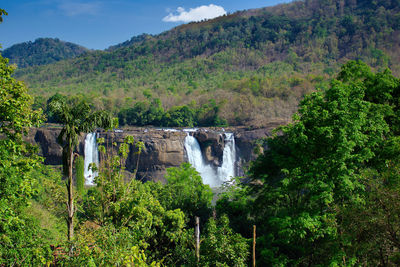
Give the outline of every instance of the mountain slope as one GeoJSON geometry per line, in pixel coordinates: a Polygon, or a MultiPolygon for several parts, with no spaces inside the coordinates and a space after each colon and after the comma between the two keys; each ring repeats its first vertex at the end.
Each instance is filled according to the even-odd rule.
{"type": "Polygon", "coordinates": [[[70,94],[83,93],[90,99],[104,97],[94,102],[96,106],[112,109],[116,112],[121,108],[131,107],[135,102],[149,98],[160,98],[165,109],[175,105],[194,103],[203,104],[213,97],[221,106],[221,115],[231,124],[261,125],[273,119],[288,119],[296,109],[296,105],[303,95],[316,87],[323,88],[341,64],[350,59],[361,59],[377,69],[391,67],[395,74],[400,73],[400,0],[373,1],[356,0],[309,0],[304,2],[298,1],[273,7],[239,12],[207,21],[182,25],[156,36],[146,35],[113,47],[108,51],[95,51],[76,58],[46,66],[23,69],[17,72],[18,78],[26,81],[34,94],[48,96],[56,91],[70,94]]]}
{"type": "Polygon", "coordinates": [[[20,68],[24,68],[29,66],[44,65],[53,63],[61,60],[73,58],[82,54],[89,51],[89,50],[83,47],[69,42],[65,42],[58,39],[46,38],[39,38],[32,42],[31,41],[13,45],[2,52],[2,56],[10,59],[10,63],[14,63],[20,68]]]}

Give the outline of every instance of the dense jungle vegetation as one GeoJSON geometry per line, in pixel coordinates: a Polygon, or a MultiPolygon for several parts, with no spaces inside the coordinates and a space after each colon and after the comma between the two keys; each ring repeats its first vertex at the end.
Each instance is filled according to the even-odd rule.
{"type": "MultiPolygon", "coordinates": [[[[53,264],[73,266],[250,266],[253,224],[257,226],[256,258],[257,266],[400,266],[400,157],[400,80],[398,76],[398,53],[399,1],[325,1],[299,2],[265,9],[237,13],[215,20],[189,24],[157,36],[145,36],[106,51],[88,53],[84,56],[50,65],[24,69],[14,76],[15,67],[0,55],[0,266],[36,266],[53,264]],[[201,124],[199,120],[258,125],[267,120],[289,116],[296,110],[290,123],[276,129],[275,135],[262,141],[264,147],[248,170],[246,184],[237,179],[235,185],[227,185],[213,205],[213,193],[193,167],[186,163],[167,171],[165,184],[135,180],[135,173],[125,172],[123,163],[131,149],[140,155],[143,144],[128,136],[116,155],[107,150],[104,140],[98,139],[102,164],[90,167],[99,172],[92,187],[83,187],[82,158],[76,152],[77,136],[98,126],[108,130],[118,126],[117,116],[122,123],[201,124]],[[227,37],[212,39],[217,43],[210,48],[198,41],[199,49],[195,50],[187,42],[193,38],[175,39],[183,45],[163,49],[161,44],[188,33],[209,29],[209,36],[240,29],[238,22],[274,29],[276,39],[254,42],[232,39],[230,43],[238,45],[225,48],[227,37]],[[58,140],[63,147],[65,161],[62,169],[43,165],[36,148],[23,140],[30,127],[37,126],[48,120],[61,122],[63,129],[58,140]],[[200,257],[196,258],[194,232],[195,216],[200,217],[201,240],[200,257]],[[337,37],[333,54],[325,45],[334,33],[337,37]],[[14,77],[20,77],[27,81],[36,97],[29,96],[27,86],[14,77]],[[303,18],[306,25],[290,38],[303,18]],[[227,115],[230,108],[238,110],[232,118],[227,115]],[[275,110],[278,102],[291,106],[275,110]],[[238,109],[238,100],[246,101],[242,110],[238,109]],[[117,55],[126,56],[126,60],[113,59],[117,55]],[[275,18],[280,22],[275,27],[270,25],[275,18]],[[123,92],[125,99],[116,97],[123,92]]],[[[244,31],[233,36],[265,36],[244,31]]],[[[6,12],[0,8],[0,23],[6,12]]]]}
{"type": "Polygon", "coordinates": [[[101,138],[99,150],[102,158],[100,166],[90,166],[100,173],[95,179],[96,187],[83,187],[82,158],[74,156],[76,144],[74,137],[96,125],[111,129],[116,126],[117,120],[110,120],[107,112],[90,112],[90,105],[78,98],[53,100],[50,106],[58,120],[64,125],[60,141],[67,156],[64,172],[42,164],[34,148],[21,139],[30,127],[43,121],[42,113],[30,110],[32,101],[24,84],[11,77],[13,70],[6,59],[0,57],[1,78],[0,83],[0,132],[3,137],[0,141],[0,234],[0,264],[22,266],[54,264],[70,266],[96,266],[103,265],[126,266],[250,266],[252,225],[257,225],[256,261],[259,266],[397,266],[400,262],[398,237],[400,200],[399,159],[400,151],[399,126],[400,80],[392,75],[389,69],[375,73],[362,61],[350,61],[343,66],[336,78],[330,81],[328,88],[306,95],[300,104],[292,123],[277,129],[277,135],[264,140],[269,147],[252,164],[248,174],[251,182],[228,185],[220,195],[216,205],[212,205],[213,193],[208,185],[204,185],[200,176],[190,164],[184,163],[178,168],[169,168],[166,176],[167,184],[134,180],[135,174],[124,172],[123,163],[131,148],[140,154],[142,144],[128,135],[116,155],[108,152],[101,138]],[[200,217],[201,236],[200,257],[196,259],[193,228],[195,215],[200,217]]]}
{"type": "Polygon", "coordinates": [[[219,116],[231,125],[249,125],[260,126],[271,120],[289,120],[303,96],[316,88],[327,88],[327,82],[348,59],[362,60],[377,70],[390,67],[397,76],[400,72],[399,57],[400,31],[399,0],[376,1],[364,0],[306,0],[260,9],[239,12],[211,20],[183,25],[155,36],[143,35],[104,51],[89,52],[79,57],[44,66],[24,68],[17,71],[15,77],[26,82],[38,105],[44,107],[47,99],[57,92],[68,95],[81,94],[97,108],[111,110],[116,116],[121,110],[132,109],[137,102],[147,100],[149,94],[155,99],[159,99],[165,111],[175,106],[192,105],[198,108],[214,99],[219,108],[219,116]]]}

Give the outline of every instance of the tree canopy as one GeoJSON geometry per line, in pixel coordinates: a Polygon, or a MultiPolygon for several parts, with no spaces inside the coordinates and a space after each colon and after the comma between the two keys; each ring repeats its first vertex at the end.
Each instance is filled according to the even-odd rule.
{"type": "MultiPolygon", "coordinates": [[[[218,105],[224,101],[229,104],[221,105],[219,116],[231,125],[244,125],[261,126],[273,120],[288,120],[297,109],[298,104],[305,94],[327,85],[326,81],[333,77],[343,63],[350,59],[360,59],[379,70],[390,67],[397,76],[400,68],[397,58],[400,52],[397,33],[400,25],[398,16],[399,2],[395,0],[379,1],[309,0],[295,1],[280,6],[243,11],[207,21],[183,25],[155,36],[143,35],[107,51],[91,51],[73,59],[61,61],[54,64],[21,69],[16,76],[28,83],[33,94],[47,98],[57,92],[68,94],[83,94],[98,107],[111,110],[116,114],[135,107],[136,103],[148,100],[149,95],[160,100],[165,111],[173,107],[188,106],[194,99],[199,107],[207,103],[210,98],[215,100],[218,105]]],[[[174,113],[175,123],[184,121],[190,123],[183,114],[184,110],[180,110],[179,114],[174,113]]]]}
{"type": "Polygon", "coordinates": [[[113,124],[113,121],[109,113],[104,111],[93,112],[89,104],[84,101],[74,98],[69,99],[61,98],[56,98],[49,103],[50,109],[56,116],[56,120],[62,123],[63,127],[57,139],[58,143],[63,146],[63,163],[64,173],[67,177],[67,183],[66,181],[68,195],[67,206],[68,214],[66,218],[68,229],[68,239],[72,241],[74,230],[74,222],[73,218],[76,211],[74,195],[73,178],[74,152],[78,143],[78,139],[81,133],[88,133],[99,127],[107,129],[112,128],[113,124]]]}
{"type": "MultiPolygon", "coordinates": [[[[8,65],[8,60],[0,56],[0,171],[0,265],[10,265],[14,264],[21,265],[28,261],[34,264],[45,264],[43,256],[49,253],[49,248],[44,237],[45,233],[38,225],[32,216],[28,215],[26,211],[30,204],[29,200],[35,192],[35,181],[29,174],[33,169],[39,167],[40,159],[36,154],[36,150],[29,144],[23,140],[30,127],[38,126],[42,119],[41,111],[32,111],[31,107],[32,99],[27,93],[24,83],[16,81],[12,76],[15,67],[8,65]]],[[[6,14],[2,9],[0,14],[6,14]]]]}
{"type": "Polygon", "coordinates": [[[306,96],[300,104],[298,112],[294,117],[294,122],[277,130],[276,136],[267,140],[268,149],[253,163],[250,171],[252,179],[257,182],[252,187],[255,198],[255,221],[260,223],[263,234],[260,240],[263,247],[260,256],[265,264],[283,263],[293,265],[344,264],[357,262],[358,258],[351,249],[357,242],[345,225],[345,214],[349,207],[359,207],[364,205],[370,184],[366,183],[366,170],[373,170],[379,173],[384,172],[388,163],[394,159],[393,149],[398,150],[397,126],[398,94],[400,90],[400,81],[392,76],[389,70],[374,74],[367,65],[359,61],[350,61],[342,67],[337,79],[333,80],[327,90],[321,90],[306,96]]]}

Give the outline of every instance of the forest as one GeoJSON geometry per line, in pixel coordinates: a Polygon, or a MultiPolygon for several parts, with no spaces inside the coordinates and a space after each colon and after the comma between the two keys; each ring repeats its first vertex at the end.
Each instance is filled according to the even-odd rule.
{"type": "Polygon", "coordinates": [[[43,165],[34,148],[22,139],[29,127],[40,124],[44,118],[42,113],[31,109],[32,100],[24,84],[12,78],[13,67],[1,56],[0,103],[1,128],[0,153],[1,160],[0,171],[0,232],[0,264],[5,265],[44,265],[54,263],[61,265],[174,266],[247,266],[251,261],[252,224],[257,226],[256,262],[261,266],[372,265],[394,266],[400,263],[398,236],[399,218],[399,112],[400,80],[392,75],[389,69],[374,73],[366,63],[359,61],[348,61],[325,90],[318,90],[304,97],[291,123],[277,129],[275,136],[264,140],[269,148],[260,154],[249,170],[250,181],[243,183],[239,180],[219,194],[216,204],[212,204],[213,193],[209,186],[203,184],[200,175],[188,163],[167,170],[166,183],[142,182],[130,177],[126,183],[122,163],[133,146],[140,152],[141,143],[128,136],[116,155],[109,154],[104,145],[99,149],[103,159],[100,166],[91,166],[99,172],[95,187],[85,188],[82,182],[82,157],[73,160],[77,134],[90,131],[95,126],[110,129],[116,126],[117,120],[112,118],[109,112],[91,111],[90,105],[82,100],[62,98],[49,104],[53,114],[64,126],[60,136],[67,159],[62,172],[43,165]],[[200,217],[202,234],[199,258],[195,254],[193,234],[195,216],[200,217]],[[57,246],[59,253],[55,258],[51,247],[57,246]]]}
{"type": "MultiPolygon", "coordinates": [[[[137,102],[147,101],[149,92],[154,99],[159,99],[164,110],[177,106],[190,105],[199,108],[213,98],[219,107],[219,116],[231,125],[261,126],[272,120],[290,120],[303,96],[317,88],[328,87],[327,81],[333,77],[347,60],[361,60],[379,71],[389,66],[395,75],[400,75],[399,57],[400,53],[399,16],[400,3],[396,0],[380,1],[310,0],[298,1],[273,7],[238,12],[211,20],[183,25],[157,35],[142,35],[103,51],[90,51],[72,59],[62,60],[52,64],[17,69],[15,75],[17,79],[25,81],[38,106],[44,109],[48,99],[56,93],[67,95],[81,94],[98,109],[111,110],[116,117],[120,111],[133,108],[137,102]]],[[[47,50],[56,50],[49,41],[47,50]]],[[[15,58],[22,57],[15,53],[15,58]]]]}
{"type": "Polygon", "coordinates": [[[63,42],[56,38],[55,39],[49,38],[38,38],[33,42],[29,41],[24,43],[14,45],[11,47],[2,51],[2,55],[7,58],[11,59],[11,63],[19,65],[17,67],[24,68],[30,66],[47,65],[61,60],[73,58],[82,54],[89,51],[89,50],[81,46],[68,42],[63,42]]]}
{"type": "MultiPolygon", "coordinates": [[[[298,2],[256,11],[232,14],[215,20],[187,24],[157,36],[144,35],[104,51],[89,52],[83,56],[46,65],[18,69],[0,54],[0,266],[252,266],[254,260],[257,266],[399,266],[400,261],[400,84],[397,46],[393,41],[400,25],[399,1],[326,1],[298,2]],[[103,138],[98,138],[101,163],[89,167],[98,173],[94,186],[84,186],[83,156],[77,153],[78,137],[99,127],[109,132],[122,125],[186,126],[210,126],[241,125],[246,121],[253,127],[283,116],[289,122],[274,130],[274,135],[260,140],[257,158],[251,162],[244,177],[236,177],[217,192],[204,184],[198,172],[188,163],[166,170],[165,183],[139,180],[123,167],[131,149],[140,156],[144,144],[128,135],[116,149],[110,149],[103,138]],[[63,166],[45,166],[36,148],[24,139],[32,127],[39,127],[46,122],[59,123],[61,130],[58,140],[63,150],[63,166]],[[227,116],[227,107],[237,109],[236,102],[228,98],[230,94],[240,99],[247,94],[251,100],[231,116],[227,116]],[[170,41],[182,42],[195,39],[198,46],[188,43],[178,52],[170,41]],[[200,220],[200,246],[196,245],[196,218],[200,220]],[[327,45],[330,39],[340,50],[314,49],[327,45]],[[125,92],[125,99],[118,106],[115,93],[125,92]],[[281,111],[271,101],[289,106],[281,111]],[[241,61],[239,51],[246,51],[246,60],[241,61]],[[374,38],[364,36],[368,28],[374,38]],[[129,60],[117,60],[117,56],[126,56],[129,60]],[[262,32],[251,36],[248,30],[262,32]],[[333,32],[341,38],[331,40],[333,32]],[[77,92],[86,87],[91,89],[82,93],[77,92]],[[268,49],[270,54],[257,57],[268,49]],[[261,57],[265,62],[251,61],[261,57]],[[161,80],[150,80],[157,74],[161,80]],[[252,234],[256,225],[256,241],[252,234]],[[187,90],[186,98],[179,96],[187,90]],[[204,52],[211,57],[201,57],[204,52]]],[[[0,8],[0,22],[7,13],[0,8]]]]}

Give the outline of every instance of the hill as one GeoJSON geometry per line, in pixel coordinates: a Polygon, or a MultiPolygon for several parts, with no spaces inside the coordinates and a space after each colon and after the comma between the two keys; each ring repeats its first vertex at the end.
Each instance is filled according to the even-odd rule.
{"type": "MultiPolygon", "coordinates": [[[[104,51],[94,51],[73,59],[61,61],[50,65],[20,69],[16,75],[27,82],[33,94],[48,97],[55,92],[70,94],[81,93],[96,106],[109,109],[117,113],[122,109],[132,108],[138,101],[150,103],[155,99],[160,99],[164,110],[179,105],[200,106],[212,99],[216,101],[221,116],[232,125],[262,125],[269,121],[279,119],[289,119],[303,95],[315,88],[325,88],[329,80],[343,63],[351,59],[360,59],[378,70],[388,67],[396,74],[400,74],[400,0],[375,1],[308,0],[259,9],[243,11],[203,22],[186,24],[155,36],[143,35],[104,51]]],[[[39,98],[39,104],[45,101],[39,98]]]]}
{"type": "Polygon", "coordinates": [[[142,35],[135,36],[131,38],[131,39],[119,44],[112,46],[105,50],[112,51],[119,49],[117,48],[127,47],[135,44],[138,43],[142,42],[153,37],[152,35],[146,34],[140,34],[142,35]]]}
{"type": "Polygon", "coordinates": [[[32,42],[31,41],[13,45],[1,52],[3,56],[10,59],[10,63],[16,64],[20,68],[24,68],[29,66],[44,65],[53,63],[61,60],[73,58],[82,54],[89,51],[89,50],[81,46],[69,42],[65,42],[58,39],[46,38],[39,38],[32,42]]]}

